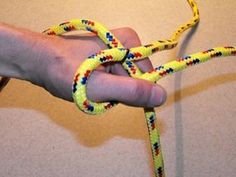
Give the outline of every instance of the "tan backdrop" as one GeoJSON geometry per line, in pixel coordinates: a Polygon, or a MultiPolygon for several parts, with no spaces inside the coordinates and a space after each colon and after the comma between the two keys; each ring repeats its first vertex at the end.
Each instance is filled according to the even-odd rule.
{"type": "MultiPolygon", "coordinates": [[[[72,104],[53,97],[43,89],[26,82],[12,79],[10,83],[0,96],[0,177],[134,177],[144,177],[153,176],[147,131],[142,109],[128,107],[121,105],[102,115],[92,117],[82,113],[72,104]]],[[[165,87],[168,92],[168,99],[165,105],[157,109],[158,119],[161,129],[161,136],[167,177],[216,177],[234,176],[236,172],[236,115],[236,66],[235,57],[228,57],[215,60],[163,79],[159,83],[165,87]]],[[[74,18],[87,18],[94,19],[103,23],[110,28],[129,26],[136,30],[144,44],[155,40],[168,38],[176,27],[190,18],[192,14],[186,0],[98,0],[47,0],[0,0],[0,21],[27,28],[39,32],[52,25],[74,18]]],[[[171,59],[187,54],[218,46],[236,44],[236,19],[236,0],[198,0],[201,17],[201,21],[196,30],[190,33],[186,33],[182,37],[178,47],[173,50],[159,53],[152,57],[153,64],[157,66],[171,59]]]]}

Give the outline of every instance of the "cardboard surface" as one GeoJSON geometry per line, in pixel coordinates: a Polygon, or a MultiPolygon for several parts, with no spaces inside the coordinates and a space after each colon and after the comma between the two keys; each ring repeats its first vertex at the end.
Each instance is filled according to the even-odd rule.
{"type": "MultiPolygon", "coordinates": [[[[13,79],[0,96],[0,177],[92,177],[144,177],[153,176],[147,131],[142,109],[128,107],[121,105],[102,115],[92,117],[79,112],[73,103],[65,102],[52,96],[43,89],[26,82],[13,79]]],[[[161,138],[165,162],[167,177],[213,177],[234,176],[236,172],[236,155],[235,151],[236,141],[236,108],[236,70],[235,57],[227,57],[218,59],[163,79],[159,83],[167,89],[168,99],[165,105],[156,109],[161,130],[161,138]]],[[[103,23],[110,28],[129,26],[136,30],[144,45],[155,40],[168,38],[176,27],[191,17],[191,12],[186,1],[166,0],[140,0],[136,1],[126,0],[113,1],[109,0],[70,0],[66,1],[58,0],[45,1],[41,0],[24,1],[10,0],[0,0],[0,21],[27,28],[39,32],[52,25],[57,24],[72,18],[87,18],[94,19],[103,23]]],[[[181,56],[218,46],[236,44],[236,10],[236,0],[223,1],[217,0],[198,1],[201,17],[201,21],[194,33],[188,32],[183,35],[177,48],[172,50],[159,53],[151,57],[152,62],[156,66],[181,56]]]]}

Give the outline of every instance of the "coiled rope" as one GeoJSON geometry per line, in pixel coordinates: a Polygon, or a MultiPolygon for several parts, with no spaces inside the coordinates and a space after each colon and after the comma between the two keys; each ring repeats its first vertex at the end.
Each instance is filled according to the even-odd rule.
{"type": "MultiPolygon", "coordinates": [[[[160,66],[151,71],[144,73],[135,65],[134,61],[140,60],[151,55],[155,52],[174,48],[178,44],[178,40],[181,34],[186,30],[196,25],[199,21],[199,13],[197,5],[194,0],[187,0],[193,12],[193,17],[186,23],[177,28],[177,29],[173,34],[170,39],[156,41],[149,44],[129,49],[124,48],[118,39],[106,28],[100,23],[85,19],[80,20],[76,19],[52,27],[44,31],[43,33],[49,35],[61,35],[67,32],[75,30],[86,30],[94,33],[107,45],[109,49],[103,50],[98,53],[88,57],[81,65],[75,73],[74,81],[72,87],[72,92],[75,103],[83,112],[90,114],[98,114],[102,113],[116,105],[118,103],[114,101],[100,103],[96,103],[87,99],[86,92],[86,87],[87,81],[92,72],[100,65],[109,62],[121,62],[123,66],[129,73],[130,77],[142,79],[155,83],[161,78],[175,72],[183,70],[188,67],[207,61],[215,57],[236,55],[236,48],[231,46],[214,48],[177,59],[160,66]]],[[[146,119],[147,123],[154,165],[154,172],[156,177],[164,177],[164,166],[161,148],[159,131],[156,122],[156,116],[153,108],[148,109],[144,109],[146,119]]]]}

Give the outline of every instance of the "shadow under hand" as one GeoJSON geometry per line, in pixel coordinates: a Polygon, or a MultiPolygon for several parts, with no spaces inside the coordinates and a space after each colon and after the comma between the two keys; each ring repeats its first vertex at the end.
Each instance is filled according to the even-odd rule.
{"type": "MultiPolygon", "coordinates": [[[[68,102],[61,99],[58,99],[51,95],[43,89],[37,86],[33,86],[29,83],[23,81],[12,79],[12,82],[10,82],[8,87],[0,96],[1,101],[0,104],[0,108],[18,108],[31,109],[36,110],[42,112],[48,116],[52,122],[67,130],[73,134],[78,142],[83,145],[89,147],[94,147],[103,144],[111,139],[115,137],[123,137],[133,139],[139,139],[143,140],[147,138],[147,133],[143,110],[139,108],[133,108],[126,106],[120,105],[109,111],[104,114],[97,116],[93,116],[82,113],[73,103],[68,102]]],[[[34,119],[34,116],[31,118],[34,119]]],[[[20,122],[20,116],[19,119],[20,122]]]]}
{"type": "MultiPolygon", "coordinates": [[[[0,95],[1,97],[0,107],[13,107],[37,110],[46,114],[50,119],[52,121],[61,127],[67,130],[73,134],[78,142],[83,145],[89,147],[95,147],[103,144],[113,138],[118,136],[133,139],[138,139],[146,141],[148,140],[147,130],[143,110],[139,108],[133,108],[121,105],[102,115],[96,116],[90,116],[78,111],[76,107],[73,103],[65,102],[64,100],[58,99],[48,94],[46,94],[44,90],[38,87],[33,87],[27,83],[23,83],[20,81],[12,80],[7,90],[0,95]],[[19,91],[14,93],[15,88],[19,91]],[[22,94],[22,89],[25,92],[22,94]]],[[[168,106],[176,102],[180,101],[186,97],[193,95],[219,85],[236,81],[236,73],[227,74],[207,79],[192,86],[177,91],[169,96],[169,101],[163,106],[168,106]],[[173,97],[177,94],[181,94],[181,97],[173,101],[173,97]]],[[[165,127],[158,117],[159,123],[161,126],[162,132],[165,127]]]]}

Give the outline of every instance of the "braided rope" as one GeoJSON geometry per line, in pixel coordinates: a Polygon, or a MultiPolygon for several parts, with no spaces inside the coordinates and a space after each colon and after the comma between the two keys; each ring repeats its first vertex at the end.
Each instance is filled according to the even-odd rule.
{"type": "MultiPolygon", "coordinates": [[[[87,81],[92,72],[100,65],[109,62],[122,62],[123,67],[126,69],[131,77],[143,79],[147,80],[155,84],[159,79],[163,77],[197,64],[202,63],[216,57],[236,55],[236,47],[221,47],[210,49],[206,51],[186,56],[172,61],[160,66],[149,72],[144,73],[135,65],[134,61],[140,60],[153,54],[158,51],[174,48],[178,43],[178,40],[181,34],[186,30],[196,25],[199,21],[199,13],[197,5],[194,0],[187,0],[193,12],[193,17],[186,23],[180,26],[173,34],[169,40],[161,40],[142,46],[129,49],[124,48],[120,42],[109,30],[99,23],[94,21],[85,19],[79,20],[75,19],[52,27],[44,31],[43,33],[49,35],[60,35],[67,32],[75,30],[86,30],[94,33],[107,45],[109,49],[100,51],[100,52],[87,58],[78,69],[75,74],[72,90],[73,97],[76,104],[83,112],[90,114],[98,114],[102,113],[116,105],[118,103],[113,101],[101,103],[96,103],[87,99],[86,92],[86,87],[87,81]]],[[[149,109],[144,109],[147,123],[154,165],[154,172],[156,177],[164,177],[164,167],[158,128],[156,124],[156,116],[153,108],[149,109]]]]}

